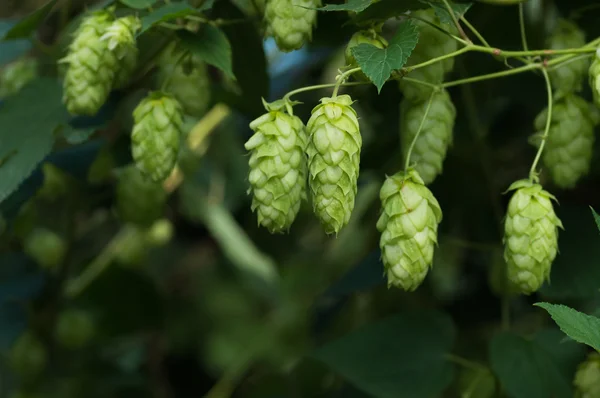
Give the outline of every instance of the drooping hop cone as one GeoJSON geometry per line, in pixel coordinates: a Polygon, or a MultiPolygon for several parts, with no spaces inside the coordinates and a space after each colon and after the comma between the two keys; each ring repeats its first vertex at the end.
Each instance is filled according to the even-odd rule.
{"type": "Polygon", "coordinates": [[[312,31],[317,19],[317,11],[312,9],[304,8],[305,7],[321,7],[321,0],[268,0],[265,11],[266,30],[266,34],[274,38],[278,47],[281,51],[288,52],[302,48],[304,44],[312,39],[312,31]]]}
{"type": "Polygon", "coordinates": [[[138,51],[136,43],[135,36],[141,27],[141,23],[140,19],[134,16],[127,16],[115,20],[107,29],[101,39],[108,42],[108,49],[113,52],[119,61],[119,65],[115,73],[113,87],[120,88],[124,86],[130,79],[137,65],[138,51]]]}
{"type": "Polygon", "coordinates": [[[437,235],[438,225],[442,219],[442,210],[433,194],[425,185],[418,172],[410,168],[407,172],[400,172],[386,179],[380,191],[380,197],[382,204],[382,213],[377,223],[377,229],[381,232],[380,245],[384,266],[388,281],[388,287],[393,285],[406,291],[414,291],[423,282],[433,261],[434,250],[437,243],[437,235]]]}
{"type": "Polygon", "coordinates": [[[134,125],[131,137],[132,143],[132,155],[138,168],[155,182],[162,182],[169,176],[177,161],[180,145],[183,122],[183,110],[180,104],[172,95],[161,92],[151,92],[133,111],[134,125]]]}
{"type": "MultiPolygon", "coordinates": [[[[456,115],[456,110],[447,91],[443,90],[434,95],[421,131],[414,146],[411,156],[411,163],[422,178],[425,184],[430,184],[442,171],[447,151],[453,140],[453,131],[456,115]]],[[[406,157],[411,144],[418,131],[427,110],[429,100],[412,101],[405,97],[401,104],[401,137],[403,156],[406,157]]]]}
{"type": "MultiPolygon", "coordinates": [[[[590,63],[588,58],[582,58],[577,60],[571,61],[558,68],[551,69],[549,72],[552,85],[555,90],[565,93],[580,92],[590,63]]],[[[548,39],[547,44],[549,48],[556,50],[582,47],[586,43],[584,31],[571,21],[564,19],[560,19],[557,24],[555,29],[548,39]]]]}
{"type": "Polygon", "coordinates": [[[304,125],[300,119],[286,112],[284,100],[280,100],[273,103],[264,105],[268,112],[251,122],[250,127],[254,132],[253,136],[245,143],[245,148],[251,152],[249,163],[250,169],[249,180],[251,187],[249,191],[253,193],[252,208],[257,214],[259,224],[265,227],[272,233],[282,233],[288,230],[296,217],[300,208],[302,200],[306,198],[306,184],[307,164],[305,152],[307,144],[307,138],[304,125]]]}
{"type": "MultiPolygon", "coordinates": [[[[417,45],[411,54],[406,65],[407,67],[422,63],[457,50],[458,46],[456,41],[444,33],[433,27],[419,20],[413,19],[419,28],[419,40],[417,45]]],[[[445,75],[453,69],[454,65],[454,58],[450,58],[443,61],[432,64],[425,67],[416,69],[408,74],[407,76],[411,78],[435,84],[440,84],[444,79],[445,75]]],[[[426,99],[431,92],[431,89],[422,85],[409,82],[404,80],[400,80],[399,85],[405,96],[411,99],[426,99]]],[[[441,24],[433,9],[413,11],[412,15],[416,16],[440,26],[441,24]]],[[[444,28],[455,33],[453,27],[444,24],[444,28]]]]}
{"type": "Polygon", "coordinates": [[[130,166],[123,169],[119,175],[116,190],[116,199],[117,211],[121,221],[134,224],[143,227],[148,227],[155,221],[162,216],[167,199],[167,194],[161,184],[153,181],[142,173],[134,166],[130,166]]]}
{"type": "MultiPolygon", "coordinates": [[[[381,49],[388,47],[388,41],[373,29],[363,30],[357,32],[352,36],[347,45],[345,51],[345,55],[346,65],[352,68],[359,66],[352,52],[352,49],[361,44],[369,44],[381,49]]],[[[357,80],[367,81],[368,77],[362,72],[358,72],[353,75],[357,80]]]]}
{"type": "Polygon", "coordinates": [[[359,172],[360,156],[362,141],[356,112],[352,107],[352,100],[349,95],[341,95],[334,98],[321,98],[321,104],[312,109],[312,114],[307,124],[307,130],[309,137],[309,141],[307,149],[309,173],[309,184],[312,196],[313,209],[324,228],[327,234],[338,233],[349,221],[354,206],[359,172]]]}
{"type": "Polygon", "coordinates": [[[552,264],[558,252],[558,227],[562,228],[562,223],[555,213],[552,202],[555,198],[538,184],[525,180],[520,180],[513,183],[508,190],[516,190],[509,203],[507,214],[505,219],[504,256],[507,266],[508,279],[524,294],[530,294],[538,290],[549,276],[552,264]]]}
{"type": "Polygon", "coordinates": [[[36,59],[28,57],[24,57],[7,65],[0,70],[0,98],[4,98],[16,94],[28,83],[38,76],[38,62],[36,59]]]}
{"type": "Polygon", "coordinates": [[[600,108],[600,47],[597,51],[595,56],[589,69],[589,83],[592,90],[595,105],[600,108]]]}
{"type": "Polygon", "coordinates": [[[74,39],[70,45],[68,55],[59,61],[68,64],[63,84],[63,100],[69,112],[74,115],[95,115],[106,100],[109,94],[119,67],[120,62],[115,52],[109,50],[109,41],[100,39],[111,25],[114,19],[112,13],[102,10],[93,13],[85,18],[75,33],[74,39]]]}
{"type": "Polygon", "coordinates": [[[575,394],[575,398],[596,398],[600,397],[600,355],[595,352],[589,355],[586,361],[580,364],[577,369],[574,380],[574,385],[576,390],[575,394]]]}
{"type": "MultiPolygon", "coordinates": [[[[550,128],[542,158],[545,167],[555,184],[562,188],[573,188],[580,179],[588,173],[591,164],[593,147],[595,139],[594,130],[597,120],[592,108],[584,99],[575,94],[567,94],[561,98],[557,99],[554,104],[550,128]]],[[[534,125],[538,132],[532,139],[533,143],[538,145],[546,125],[547,113],[547,108],[536,117],[534,125]]]]}

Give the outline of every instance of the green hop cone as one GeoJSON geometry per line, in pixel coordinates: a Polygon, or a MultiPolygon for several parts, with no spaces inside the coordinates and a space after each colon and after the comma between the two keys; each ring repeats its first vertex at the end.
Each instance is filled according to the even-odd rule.
{"type": "Polygon", "coordinates": [[[286,232],[290,227],[298,213],[302,200],[306,198],[306,185],[307,165],[305,152],[307,145],[307,138],[305,128],[301,120],[292,114],[291,106],[287,107],[283,99],[269,104],[263,101],[267,112],[250,123],[250,127],[254,132],[251,138],[246,142],[245,147],[251,154],[249,162],[250,169],[249,180],[251,187],[249,191],[253,193],[252,210],[257,212],[258,223],[266,228],[272,233],[279,233],[286,232]]]}
{"type": "Polygon", "coordinates": [[[520,180],[515,182],[509,187],[508,191],[516,190],[510,200],[505,220],[504,251],[504,256],[507,266],[507,275],[512,284],[524,294],[530,294],[538,290],[549,276],[552,264],[558,252],[558,227],[563,228],[562,223],[555,213],[551,201],[556,199],[538,184],[527,180],[520,180]]]}
{"type": "MultiPolygon", "coordinates": [[[[584,58],[568,62],[563,66],[549,70],[551,84],[555,90],[564,93],[578,92],[581,91],[584,79],[589,67],[589,60],[584,58]]],[[[585,37],[585,33],[574,23],[565,19],[560,19],[557,23],[555,30],[550,36],[547,43],[548,47],[554,50],[577,48],[584,46],[586,42],[585,37]]]]}
{"type": "Polygon", "coordinates": [[[5,66],[0,73],[0,98],[4,98],[18,93],[24,86],[37,77],[38,73],[38,62],[35,58],[24,57],[5,66]]]}
{"type": "Polygon", "coordinates": [[[266,34],[273,37],[278,47],[281,51],[288,52],[300,49],[308,41],[312,40],[312,31],[317,19],[317,10],[306,8],[303,7],[310,7],[312,8],[321,6],[321,0],[268,0],[265,11],[266,29],[266,34]]]}
{"type": "Polygon", "coordinates": [[[600,354],[595,352],[590,354],[586,360],[578,366],[573,383],[576,389],[575,398],[600,398],[600,354]]]}
{"type": "Polygon", "coordinates": [[[128,268],[136,268],[145,260],[148,247],[145,228],[140,227],[132,224],[128,224],[123,227],[119,238],[115,247],[115,261],[122,266],[128,268]]]}
{"type": "Polygon", "coordinates": [[[40,375],[45,368],[48,360],[46,348],[31,331],[26,331],[18,337],[11,348],[9,359],[11,369],[20,377],[24,379],[31,379],[40,375]]]}
{"type": "Polygon", "coordinates": [[[145,238],[146,242],[152,246],[158,247],[166,245],[172,238],[174,234],[174,227],[171,221],[167,219],[159,219],[147,230],[145,234],[145,238]]]}
{"type": "Polygon", "coordinates": [[[132,143],[132,155],[138,168],[156,182],[162,182],[170,175],[177,161],[182,133],[183,119],[183,110],[180,104],[172,95],[160,92],[152,92],[133,110],[134,125],[131,137],[132,143]]]}
{"type": "MultiPolygon", "coordinates": [[[[435,94],[418,138],[411,154],[411,162],[427,186],[434,181],[437,176],[442,173],[443,165],[447,151],[453,140],[453,131],[456,115],[456,110],[447,91],[443,90],[435,94]]],[[[405,97],[401,104],[401,139],[404,157],[406,157],[411,144],[419,129],[428,107],[429,100],[413,101],[405,97]]]]}
{"type": "Polygon", "coordinates": [[[62,346],[68,349],[77,349],[86,345],[91,339],[94,333],[95,327],[93,319],[88,312],[80,310],[67,310],[59,314],[55,327],[54,335],[58,343],[62,346]]]}
{"type": "Polygon", "coordinates": [[[135,224],[144,227],[150,226],[155,221],[162,216],[167,199],[167,194],[162,185],[153,181],[144,175],[134,166],[129,166],[120,173],[116,189],[116,193],[117,211],[120,218],[123,222],[135,224]]]}
{"type": "MultiPolygon", "coordinates": [[[[419,40],[417,45],[411,53],[406,65],[408,67],[448,54],[458,49],[457,42],[446,34],[420,20],[413,19],[419,28],[419,40]]],[[[447,59],[415,70],[409,73],[407,77],[435,84],[439,84],[443,82],[445,75],[453,69],[454,65],[454,58],[447,59]]],[[[399,87],[406,97],[415,100],[422,100],[428,98],[431,92],[431,89],[423,85],[400,80],[399,87]]],[[[433,9],[417,10],[410,14],[440,26],[441,24],[433,9]]],[[[445,24],[444,28],[449,29],[454,33],[454,29],[445,24]]]]}
{"type": "MultiPolygon", "coordinates": [[[[597,123],[596,116],[593,112],[592,107],[582,98],[575,94],[567,94],[561,98],[557,99],[554,104],[550,128],[542,158],[545,167],[556,185],[562,188],[573,188],[581,177],[585,176],[589,171],[592,159],[593,146],[595,141],[594,128],[597,123]]],[[[536,117],[534,125],[538,133],[533,137],[534,144],[538,144],[546,126],[547,108],[536,117]]]]}
{"type": "Polygon", "coordinates": [[[68,55],[59,62],[68,64],[64,80],[64,87],[63,100],[69,112],[74,115],[95,115],[107,99],[113,84],[120,62],[115,53],[109,50],[109,41],[100,39],[112,23],[114,18],[111,12],[103,10],[93,13],[85,18],[75,33],[74,41],[70,44],[68,55]]]}
{"type": "Polygon", "coordinates": [[[24,242],[24,252],[38,263],[42,267],[51,270],[56,268],[64,259],[67,249],[67,245],[64,239],[54,232],[44,228],[36,228],[27,236],[24,242]]]}
{"type": "Polygon", "coordinates": [[[598,48],[595,56],[589,69],[589,83],[592,90],[595,105],[600,108],[600,48],[598,48]]]}
{"type": "Polygon", "coordinates": [[[312,110],[312,114],[307,124],[307,129],[309,140],[307,149],[309,173],[309,184],[311,192],[314,211],[324,228],[327,234],[338,233],[349,221],[355,203],[362,142],[356,111],[351,106],[353,102],[349,95],[341,95],[333,98],[322,98],[321,103],[312,110]]]}
{"type": "Polygon", "coordinates": [[[421,285],[433,263],[434,250],[437,243],[437,235],[438,225],[442,219],[442,210],[433,194],[426,186],[416,170],[410,169],[406,172],[399,172],[392,176],[387,178],[380,191],[380,197],[382,204],[382,213],[377,223],[377,229],[381,232],[380,243],[382,258],[387,276],[388,286],[395,286],[408,291],[414,291],[421,285]]]}
{"type": "Polygon", "coordinates": [[[134,16],[126,16],[116,20],[107,28],[106,32],[102,35],[101,40],[108,41],[108,49],[113,52],[119,61],[119,66],[116,70],[113,85],[114,87],[119,88],[123,87],[130,79],[134,71],[137,64],[138,52],[135,36],[141,28],[141,23],[140,19],[134,16]]]}
{"type": "MultiPolygon", "coordinates": [[[[386,48],[388,44],[387,40],[383,37],[374,29],[367,30],[362,30],[357,32],[352,36],[347,45],[345,51],[345,57],[346,63],[350,68],[354,68],[358,66],[357,62],[352,52],[353,48],[361,44],[369,44],[381,49],[386,48]]],[[[352,75],[357,79],[364,81],[369,81],[368,77],[361,71],[352,75]]]]}

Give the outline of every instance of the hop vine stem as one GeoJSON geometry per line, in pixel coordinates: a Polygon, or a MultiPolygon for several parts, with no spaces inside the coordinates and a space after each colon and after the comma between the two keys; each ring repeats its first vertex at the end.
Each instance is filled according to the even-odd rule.
{"type": "Polygon", "coordinates": [[[423,118],[422,119],[416,134],[412,141],[408,150],[407,155],[405,161],[405,170],[408,170],[410,163],[410,159],[415,145],[422,130],[426,120],[432,104],[434,96],[437,93],[437,89],[434,89],[430,95],[423,118]]]}
{"type": "Polygon", "coordinates": [[[343,73],[337,78],[335,86],[333,92],[332,97],[336,97],[338,92],[341,85],[345,80],[348,77],[354,73],[361,71],[361,67],[357,67],[352,69],[351,69],[343,73]]]}
{"type": "Polygon", "coordinates": [[[544,68],[542,72],[545,79],[547,92],[548,102],[548,109],[545,128],[544,133],[542,137],[540,146],[539,147],[529,173],[529,179],[533,182],[536,178],[536,168],[545,146],[551,125],[553,108],[552,88],[551,85],[550,78],[546,69],[544,68]]]}
{"type": "Polygon", "coordinates": [[[443,0],[444,6],[445,4],[446,9],[450,16],[460,35],[467,43],[471,43],[470,39],[468,37],[464,31],[457,18],[456,19],[456,15],[453,10],[448,1],[449,0],[443,0]]]}

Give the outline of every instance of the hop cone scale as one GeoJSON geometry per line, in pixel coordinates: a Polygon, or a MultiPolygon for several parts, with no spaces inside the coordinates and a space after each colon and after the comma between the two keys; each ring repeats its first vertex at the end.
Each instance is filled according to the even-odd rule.
{"type": "Polygon", "coordinates": [[[313,27],[316,23],[317,11],[303,7],[321,7],[321,0],[268,0],[265,11],[265,18],[267,25],[266,34],[274,38],[278,47],[281,51],[288,52],[302,48],[306,41],[311,40],[313,27]]]}
{"type": "Polygon", "coordinates": [[[271,233],[282,233],[288,230],[296,217],[300,208],[302,199],[306,198],[306,172],[307,165],[305,152],[307,144],[307,138],[304,125],[299,118],[291,114],[291,105],[286,112],[286,105],[283,99],[270,104],[265,103],[266,113],[250,123],[250,127],[255,133],[246,143],[244,147],[252,153],[249,162],[250,169],[249,180],[251,187],[249,191],[253,193],[252,210],[257,212],[259,225],[266,227],[271,233]]]}
{"type": "Polygon", "coordinates": [[[575,398],[600,398],[600,355],[595,352],[589,355],[586,361],[580,364],[577,369],[574,380],[574,385],[576,389],[575,398]]]}
{"type": "MultiPolygon", "coordinates": [[[[388,41],[373,29],[363,30],[357,32],[352,36],[347,45],[344,53],[345,57],[346,63],[350,68],[354,68],[358,66],[357,62],[352,52],[353,48],[361,44],[369,44],[381,49],[382,49],[388,46],[388,41]]],[[[368,77],[361,71],[353,75],[357,80],[368,81],[368,77]]]]}
{"type": "MultiPolygon", "coordinates": [[[[565,93],[577,92],[581,91],[583,82],[589,66],[589,60],[585,59],[580,59],[566,63],[564,66],[550,70],[549,72],[552,85],[555,90],[565,93]]],[[[560,19],[557,24],[556,28],[548,40],[548,47],[554,50],[574,48],[578,48],[584,46],[586,42],[585,38],[585,34],[577,25],[570,21],[565,19],[560,19]]]]}
{"type": "Polygon", "coordinates": [[[322,98],[321,103],[312,110],[312,114],[307,124],[307,129],[309,140],[307,149],[309,173],[309,184],[312,196],[313,208],[327,234],[338,233],[349,221],[354,206],[359,172],[360,156],[362,141],[356,112],[351,106],[353,102],[349,95],[342,95],[332,98],[322,98]]]}
{"type": "Polygon", "coordinates": [[[386,179],[380,191],[380,197],[382,204],[382,213],[377,223],[377,229],[381,232],[380,245],[385,271],[388,281],[388,287],[393,285],[408,291],[415,291],[424,280],[433,261],[434,250],[437,243],[437,233],[438,225],[442,219],[442,210],[433,194],[425,185],[418,172],[410,168],[407,172],[400,172],[386,179]]]}
{"type": "Polygon", "coordinates": [[[530,294],[538,290],[550,274],[552,264],[558,252],[558,227],[563,228],[561,221],[555,214],[552,203],[555,198],[538,184],[527,180],[520,180],[513,183],[508,190],[516,190],[509,203],[505,223],[504,245],[505,245],[504,255],[507,265],[507,274],[510,281],[524,294],[530,294]]]}

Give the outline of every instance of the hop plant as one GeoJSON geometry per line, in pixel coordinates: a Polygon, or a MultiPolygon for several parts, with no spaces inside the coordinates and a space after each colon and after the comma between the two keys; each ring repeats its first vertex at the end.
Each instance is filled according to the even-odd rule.
{"type": "Polygon", "coordinates": [[[36,228],[28,235],[24,242],[24,252],[33,259],[41,266],[47,269],[55,269],[63,260],[67,250],[67,244],[63,238],[51,230],[44,228],[36,228]]]}
{"type": "Polygon", "coordinates": [[[167,194],[161,184],[154,181],[143,174],[134,166],[129,166],[122,170],[119,177],[116,189],[116,197],[117,211],[120,217],[123,222],[135,224],[144,227],[150,226],[155,221],[163,214],[164,209],[167,199],[167,194]]]}
{"type": "Polygon", "coordinates": [[[382,204],[382,213],[377,223],[377,229],[381,232],[380,243],[382,258],[387,276],[388,286],[395,286],[408,291],[415,291],[424,280],[433,261],[434,250],[437,243],[437,235],[438,225],[442,219],[442,210],[433,194],[426,186],[416,170],[410,169],[405,172],[399,172],[392,176],[387,178],[380,191],[380,197],[382,204]]]}
{"type": "MultiPolygon", "coordinates": [[[[589,67],[589,60],[582,58],[567,63],[563,66],[549,70],[551,83],[555,90],[564,93],[568,93],[581,91],[585,75],[589,67]]],[[[574,23],[565,19],[560,19],[555,29],[548,39],[548,47],[554,50],[573,48],[578,48],[585,45],[585,33],[574,23]]]]}
{"type": "MultiPolygon", "coordinates": [[[[446,34],[420,20],[415,20],[419,28],[419,40],[417,45],[410,55],[406,66],[412,66],[449,53],[457,50],[457,42],[446,34]]],[[[454,58],[450,58],[425,67],[416,69],[409,74],[409,77],[434,84],[440,84],[444,79],[445,75],[453,69],[454,65],[454,58]]],[[[425,86],[408,82],[404,80],[400,80],[399,85],[405,96],[414,100],[427,98],[432,91],[425,86]]],[[[413,15],[440,26],[440,22],[433,9],[413,11],[413,15]]]]}
{"type": "MultiPolygon", "coordinates": [[[[582,176],[587,174],[591,165],[593,145],[595,140],[594,128],[597,123],[597,119],[590,105],[582,98],[575,94],[568,94],[556,100],[553,110],[550,128],[542,159],[553,181],[561,188],[573,188],[582,176]]],[[[548,110],[546,109],[537,116],[534,123],[536,130],[541,132],[532,137],[535,144],[539,144],[539,139],[543,134],[546,124],[548,110]]]]}
{"type": "Polygon", "coordinates": [[[596,54],[589,69],[589,83],[592,90],[595,105],[600,108],[600,47],[596,52],[596,54]]]}
{"type": "MultiPolygon", "coordinates": [[[[346,63],[349,67],[354,68],[358,66],[357,62],[352,52],[353,48],[361,44],[369,44],[381,49],[382,49],[388,46],[387,40],[383,37],[374,29],[367,30],[362,30],[357,32],[352,36],[347,45],[345,51],[345,57],[346,63]]],[[[368,81],[367,76],[361,71],[353,75],[357,80],[368,81]]]]}
{"type": "Polygon", "coordinates": [[[177,161],[182,133],[183,119],[183,110],[180,104],[172,95],[161,92],[152,92],[133,110],[134,125],[131,137],[132,143],[132,155],[138,168],[156,182],[164,181],[169,176],[177,161]]]}
{"type": "Polygon", "coordinates": [[[5,66],[0,73],[0,98],[8,97],[17,93],[27,84],[38,76],[38,61],[32,58],[24,57],[5,66]]]}
{"type": "Polygon", "coordinates": [[[278,47],[281,51],[288,52],[302,48],[306,41],[312,40],[312,29],[316,22],[317,12],[318,11],[304,7],[321,7],[321,0],[268,0],[265,11],[266,29],[266,34],[274,38],[278,47]]]}
{"type": "Polygon", "coordinates": [[[507,277],[523,294],[530,294],[538,290],[549,276],[552,264],[558,252],[558,227],[563,228],[561,221],[555,214],[552,203],[555,198],[538,184],[527,180],[521,180],[514,182],[507,191],[516,191],[510,200],[505,220],[504,251],[504,257],[507,264],[507,277]]]}
{"type": "Polygon", "coordinates": [[[138,52],[136,44],[135,36],[141,27],[141,23],[140,19],[134,16],[127,16],[115,20],[107,29],[100,39],[108,42],[108,49],[114,53],[119,62],[119,66],[116,70],[114,79],[113,86],[117,88],[123,87],[129,80],[134,71],[137,64],[138,52]]]}
{"type": "Polygon", "coordinates": [[[259,225],[266,227],[271,233],[279,233],[287,231],[290,227],[298,213],[302,200],[306,198],[306,170],[307,166],[305,153],[307,145],[307,138],[305,128],[302,122],[298,117],[293,115],[291,106],[287,106],[283,99],[270,104],[264,103],[267,112],[250,123],[250,128],[255,132],[244,147],[252,153],[249,162],[250,170],[249,179],[251,186],[249,192],[253,193],[252,210],[257,212],[259,225]]]}
{"type": "MultiPolygon", "coordinates": [[[[411,156],[411,162],[423,180],[425,184],[430,184],[442,171],[447,151],[453,140],[453,130],[456,114],[456,110],[447,91],[443,90],[434,95],[425,121],[413,149],[411,156]]],[[[421,125],[427,111],[429,100],[413,101],[405,97],[401,104],[401,138],[404,157],[408,156],[408,150],[421,125]]]]}
{"type": "Polygon", "coordinates": [[[336,97],[321,99],[321,103],[312,110],[312,114],[307,124],[307,129],[309,140],[307,149],[309,173],[309,184],[311,192],[314,211],[324,228],[327,234],[338,233],[349,221],[354,206],[359,172],[360,156],[362,141],[356,112],[351,106],[353,102],[349,95],[341,95],[336,97]]]}
{"type": "Polygon", "coordinates": [[[574,380],[574,385],[576,389],[575,398],[600,398],[600,354],[594,352],[589,355],[586,361],[580,364],[577,369],[574,380]]]}

